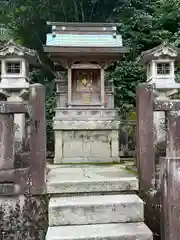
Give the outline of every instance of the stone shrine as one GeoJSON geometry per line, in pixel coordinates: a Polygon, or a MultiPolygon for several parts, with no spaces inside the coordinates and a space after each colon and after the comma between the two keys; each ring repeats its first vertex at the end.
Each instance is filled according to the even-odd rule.
{"type": "MultiPolygon", "coordinates": [[[[177,93],[177,89],[180,89],[180,83],[175,82],[175,63],[178,63],[180,59],[180,54],[179,49],[173,46],[166,41],[165,40],[162,44],[152,49],[146,51],[142,53],[138,60],[146,65],[147,71],[147,82],[154,84],[154,94],[158,100],[169,100],[173,95],[177,93]]],[[[165,142],[165,117],[164,112],[154,112],[154,121],[156,132],[156,143],[165,142]]]]}
{"type": "MultiPolygon", "coordinates": [[[[29,72],[30,66],[37,65],[38,61],[38,57],[36,51],[31,49],[26,48],[16,43],[11,40],[11,41],[4,43],[0,44],[0,61],[1,65],[0,78],[1,82],[0,83],[0,96],[1,100],[14,101],[23,101],[27,94],[28,94],[28,90],[30,85],[29,72]]],[[[16,114],[14,119],[16,126],[15,133],[16,143],[17,149],[21,149],[23,141],[25,138],[26,133],[25,132],[25,118],[24,114],[16,114]]]]}
{"type": "Polygon", "coordinates": [[[52,32],[47,35],[46,45],[44,49],[54,63],[56,70],[57,102],[57,107],[55,111],[54,123],[55,141],[55,154],[54,163],[89,162],[119,162],[119,143],[118,139],[119,129],[119,120],[117,112],[114,107],[114,93],[113,86],[105,81],[105,72],[109,65],[120,60],[122,54],[126,53],[128,49],[123,47],[121,35],[117,34],[117,24],[101,23],[66,23],[51,22],[47,23],[52,27],[52,32]],[[61,72],[66,71],[67,75],[62,76],[61,72]]]}

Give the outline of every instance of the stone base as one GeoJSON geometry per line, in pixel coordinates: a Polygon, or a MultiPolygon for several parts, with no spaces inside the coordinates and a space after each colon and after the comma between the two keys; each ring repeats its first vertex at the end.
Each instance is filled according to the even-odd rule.
{"type": "Polygon", "coordinates": [[[96,121],[97,119],[102,120],[102,119],[107,121],[108,120],[113,120],[116,118],[118,118],[118,113],[116,109],[112,108],[93,107],[83,108],[85,107],[73,107],[69,108],[58,108],[56,109],[55,120],[60,120],[58,119],[70,121],[74,120],[78,120],[82,121],[82,120],[86,121],[87,119],[96,121]]]}
{"type": "Polygon", "coordinates": [[[115,224],[112,223],[108,224],[99,224],[91,225],[69,226],[49,227],[48,230],[46,237],[46,240],[65,240],[63,239],[70,240],[105,240],[103,239],[110,240],[131,240],[135,239],[142,240],[153,240],[153,235],[152,233],[147,226],[143,223],[121,223],[115,224]]]}
{"type": "MultiPolygon", "coordinates": [[[[70,163],[68,164],[73,163],[85,163],[83,164],[90,163],[119,163],[120,161],[120,157],[90,157],[86,156],[88,157],[75,157],[63,158],[61,159],[61,163],[65,163],[63,164],[70,163]]],[[[59,159],[54,158],[54,164],[60,164],[59,159]]]]}
{"type": "Polygon", "coordinates": [[[54,121],[55,141],[55,157],[54,162],[55,164],[66,163],[77,163],[100,162],[119,162],[119,143],[118,139],[119,131],[119,122],[115,121],[54,121]]]}

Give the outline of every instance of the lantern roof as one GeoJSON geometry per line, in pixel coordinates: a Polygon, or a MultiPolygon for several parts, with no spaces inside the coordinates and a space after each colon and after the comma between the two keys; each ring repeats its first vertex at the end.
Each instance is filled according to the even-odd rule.
{"type": "Polygon", "coordinates": [[[38,55],[36,51],[32,49],[30,49],[16,43],[12,40],[11,40],[7,42],[0,42],[0,59],[6,57],[15,57],[19,56],[20,57],[27,58],[30,63],[34,65],[38,63],[38,55]]]}
{"type": "Polygon", "coordinates": [[[160,45],[146,51],[142,52],[140,56],[137,60],[138,62],[145,63],[145,64],[151,61],[151,60],[163,58],[167,57],[175,60],[179,60],[180,56],[180,49],[174,46],[167,41],[165,41],[160,45]]]}

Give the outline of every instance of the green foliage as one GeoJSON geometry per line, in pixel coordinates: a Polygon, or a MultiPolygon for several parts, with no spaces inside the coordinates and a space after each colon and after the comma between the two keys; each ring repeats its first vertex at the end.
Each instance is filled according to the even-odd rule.
{"type": "Polygon", "coordinates": [[[6,27],[4,24],[0,24],[0,41],[7,41],[11,39],[11,35],[12,35],[11,31],[7,28],[6,27]]]}
{"type": "Polygon", "coordinates": [[[135,63],[134,61],[127,60],[127,58],[123,60],[122,60],[110,74],[110,79],[114,82],[115,90],[115,102],[116,106],[120,108],[122,114],[122,111],[125,112],[133,106],[135,105],[135,95],[136,87],[139,83],[144,81],[145,77],[145,73],[143,68],[135,63]]]}
{"type": "MultiPolygon", "coordinates": [[[[167,39],[171,42],[176,46],[179,46],[180,42],[179,37],[180,33],[179,29],[180,23],[180,1],[176,0],[142,0],[140,1],[136,0],[132,1],[128,0],[130,1],[126,1],[115,10],[120,14],[115,14],[116,20],[121,23],[119,30],[123,37],[125,44],[131,47],[131,53],[127,56],[122,59],[112,73],[112,78],[114,81],[116,88],[116,105],[121,108],[121,112],[126,113],[134,107],[135,103],[135,94],[136,86],[141,82],[145,81],[146,77],[144,69],[140,66],[136,64],[136,59],[139,54],[143,51],[151,48],[157,45],[162,43],[163,40],[167,39]]],[[[176,73],[177,79],[180,79],[179,69],[178,65],[176,73]]]]}

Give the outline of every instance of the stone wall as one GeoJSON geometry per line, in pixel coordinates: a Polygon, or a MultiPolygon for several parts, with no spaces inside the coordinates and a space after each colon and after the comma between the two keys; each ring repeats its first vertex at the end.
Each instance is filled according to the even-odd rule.
{"type": "Polygon", "coordinates": [[[0,200],[0,239],[3,240],[22,240],[26,239],[31,240],[45,240],[45,236],[48,225],[48,216],[47,212],[48,208],[48,196],[44,195],[33,197],[28,194],[24,194],[26,195],[22,195],[14,197],[1,197],[0,200]]]}

